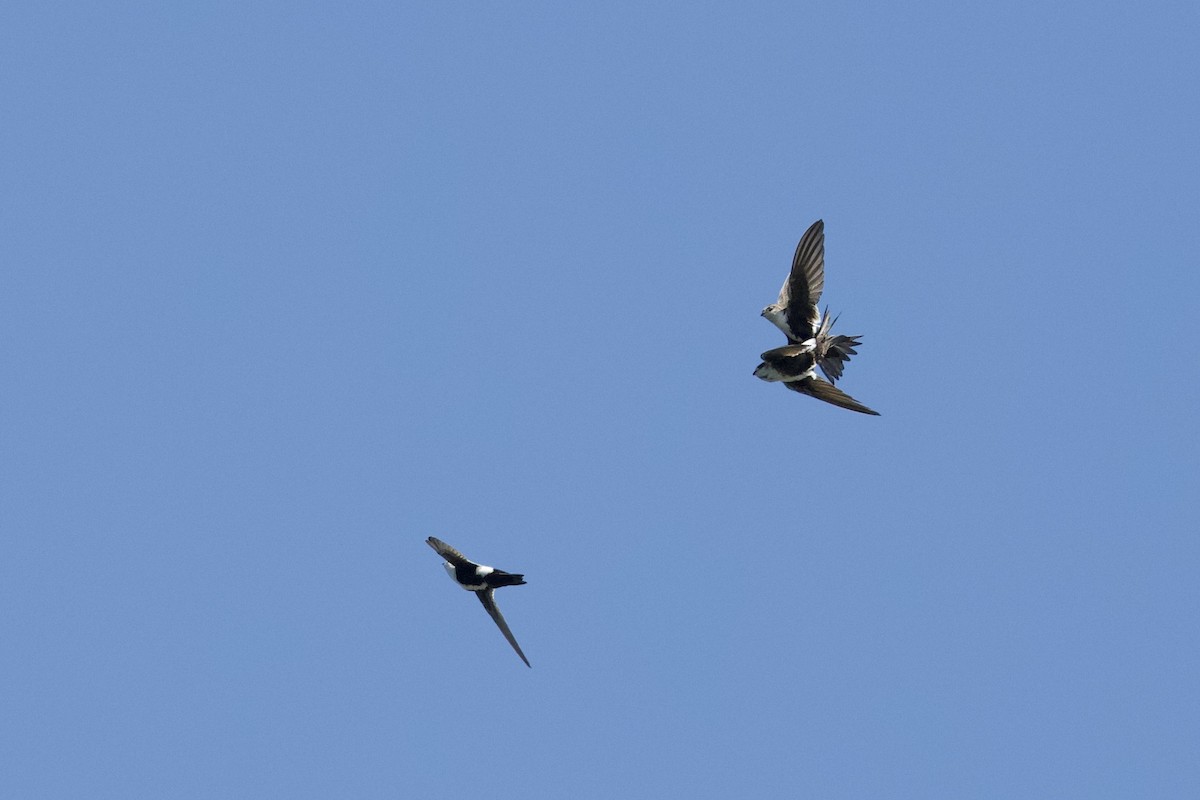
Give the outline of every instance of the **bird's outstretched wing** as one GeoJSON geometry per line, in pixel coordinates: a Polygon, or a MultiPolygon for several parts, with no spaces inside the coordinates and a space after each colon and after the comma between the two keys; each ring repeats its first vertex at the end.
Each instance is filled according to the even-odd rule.
{"type": "Polygon", "coordinates": [[[813,347],[794,343],[779,347],[763,352],[759,357],[764,361],[772,362],[807,356],[811,360],[813,357],[813,347]]]}
{"type": "Polygon", "coordinates": [[[784,309],[790,336],[797,341],[804,341],[812,337],[819,318],[817,307],[824,287],[824,241],[823,220],[818,220],[809,227],[800,240],[795,251],[791,271],[781,290],[777,304],[784,309]]]}
{"type": "Polygon", "coordinates": [[[785,382],[787,388],[843,408],[866,414],[879,416],[879,413],[860,403],[850,396],[826,381],[816,377],[811,377],[799,381],[785,382]]]}
{"type": "Polygon", "coordinates": [[[526,665],[531,668],[531,665],[522,651],[494,600],[494,592],[491,588],[476,592],[481,602],[507,640],[526,665]]]}
{"type": "Polygon", "coordinates": [[[426,541],[432,548],[448,562],[455,566],[469,566],[474,567],[478,565],[468,559],[460,552],[446,543],[434,537],[430,536],[426,541]]]}

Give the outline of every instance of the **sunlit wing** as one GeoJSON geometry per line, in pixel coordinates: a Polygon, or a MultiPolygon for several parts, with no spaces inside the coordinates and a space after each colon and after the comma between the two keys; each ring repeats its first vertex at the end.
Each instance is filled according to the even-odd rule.
{"type": "Polygon", "coordinates": [[[426,541],[432,548],[448,562],[456,566],[477,566],[477,564],[468,559],[460,552],[446,543],[434,537],[430,536],[426,541]]]}
{"type": "Polygon", "coordinates": [[[787,322],[793,337],[800,342],[812,337],[816,317],[816,307],[823,291],[824,281],[824,239],[823,220],[818,220],[810,226],[798,243],[789,276],[782,289],[778,303],[786,309],[787,322]]]}

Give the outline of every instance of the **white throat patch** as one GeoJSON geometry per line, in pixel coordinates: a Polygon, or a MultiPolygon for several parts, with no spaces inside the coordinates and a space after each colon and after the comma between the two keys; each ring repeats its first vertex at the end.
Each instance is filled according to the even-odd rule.
{"type": "Polygon", "coordinates": [[[753,374],[763,380],[771,382],[796,381],[815,376],[815,367],[811,368],[801,375],[788,374],[784,374],[774,367],[764,362],[759,365],[755,370],[753,374]]]}
{"type": "Polygon", "coordinates": [[[787,325],[786,318],[786,310],[777,306],[769,306],[763,310],[762,315],[782,332],[790,337],[791,333],[787,325]]]}

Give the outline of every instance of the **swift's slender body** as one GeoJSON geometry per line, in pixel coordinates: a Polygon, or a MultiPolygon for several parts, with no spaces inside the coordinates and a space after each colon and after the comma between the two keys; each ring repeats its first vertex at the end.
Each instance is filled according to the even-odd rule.
{"type": "Polygon", "coordinates": [[[494,600],[494,590],[506,586],[522,585],[526,583],[523,575],[511,573],[476,563],[468,559],[460,552],[443,541],[431,536],[425,541],[445,560],[443,565],[450,577],[462,588],[475,594],[509,643],[528,668],[531,666],[512,633],[494,600]]]}

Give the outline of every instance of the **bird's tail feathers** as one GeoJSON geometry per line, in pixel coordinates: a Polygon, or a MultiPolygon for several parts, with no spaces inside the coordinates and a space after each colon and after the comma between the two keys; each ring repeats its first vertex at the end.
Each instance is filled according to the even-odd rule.
{"type": "Polygon", "coordinates": [[[816,339],[828,341],[825,352],[817,364],[828,380],[833,383],[840,379],[843,373],[844,363],[849,361],[852,355],[857,355],[856,347],[861,344],[860,336],[831,335],[831,329],[839,317],[830,317],[828,307],[821,319],[820,327],[816,334],[816,339]]]}
{"type": "Polygon", "coordinates": [[[489,583],[493,588],[497,588],[507,586],[523,585],[526,583],[523,574],[516,574],[505,572],[499,570],[495,570],[488,575],[489,583]]]}
{"type": "Polygon", "coordinates": [[[851,336],[840,335],[832,337],[824,356],[819,362],[819,367],[831,383],[835,382],[842,377],[844,363],[849,361],[851,356],[857,354],[856,347],[861,344],[859,336],[851,336]]]}

